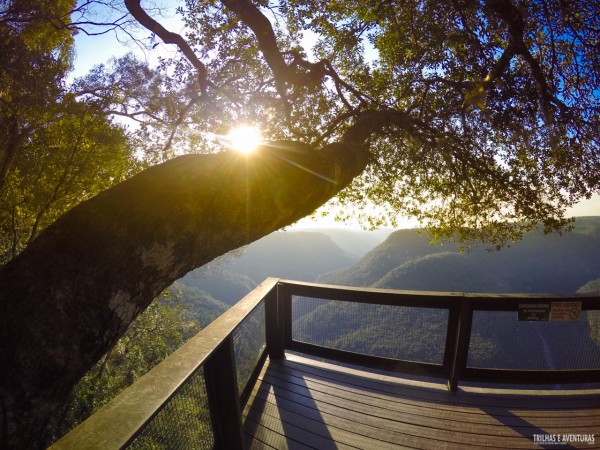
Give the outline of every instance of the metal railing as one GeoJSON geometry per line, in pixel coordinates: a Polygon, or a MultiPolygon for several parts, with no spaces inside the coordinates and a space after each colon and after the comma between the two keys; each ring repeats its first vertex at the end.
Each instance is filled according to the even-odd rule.
{"type": "Polygon", "coordinates": [[[445,378],[451,391],[456,391],[459,381],[471,381],[499,383],[553,384],[600,383],[600,357],[590,363],[594,367],[549,369],[474,367],[469,358],[474,319],[477,325],[479,314],[514,312],[530,304],[550,306],[554,303],[577,302],[583,312],[600,310],[600,295],[499,295],[397,291],[329,286],[269,278],[201,332],[82,424],[53,445],[51,449],[122,448],[209,448],[244,449],[241,413],[267,356],[273,359],[282,358],[287,350],[358,365],[422,376],[445,378]],[[361,336],[338,340],[331,339],[331,328],[340,327],[347,332],[359,327],[360,319],[369,324],[382,323],[380,327],[372,326],[361,336]],[[408,316],[419,322],[419,334],[406,334],[407,326],[388,326],[393,313],[391,324],[408,316]],[[387,344],[381,347],[374,342],[368,350],[354,348],[359,338],[387,344]],[[410,358],[413,347],[420,349],[421,358],[410,358]],[[400,353],[393,350],[403,342],[408,344],[400,353]],[[309,316],[313,321],[303,324],[301,318],[309,316]]]}
{"type": "MultiPolygon", "coordinates": [[[[509,384],[567,384],[600,382],[600,347],[592,368],[533,369],[517,368],[474,367],[468,364],[474,314],[481,312],[492,314],[500,312],[512,312],[514,317],[511,327],[534,326],[535,322],[517,322],[518,308],[533,304],[551,307],[553,303],[578,302],[583,313],[600,310],[600,295],[553,295],[479,294],[396,291],[392,290],[339,287],[289,281],[280,281],[278,293],[279,310],[284,348],[316,356],[378,369],[385,369],[415,375],[448,379],[448,389],[455,391],[460,381],[487,382],[509,384]],[[331,300],[353,304],[386,306],[385,315],[398,308],[409,308],[424,311],[431,316],[435,310],[439,325],[445,326],[445,338],[441,338],[441,347],[437,361],[419,361],[369,354],[302,341],[294,337],[294,303],[301,299],[315,302],[331,300]]],[[[424,334],[421,339],[432,340],[431,334],[424,334]]],[[[398,344],[404,337],[400,335],[396,337],[398,344]]],[[[359,313],[364,316],[369,313],[363,309],[359,313]]],[[[582,351],[578,346],[573,352],[582,351]]],[[[579,322],[571,322],[579,327],[579,322]]],[[[398,330],[406,330],[406,325],[398,330]]]]}

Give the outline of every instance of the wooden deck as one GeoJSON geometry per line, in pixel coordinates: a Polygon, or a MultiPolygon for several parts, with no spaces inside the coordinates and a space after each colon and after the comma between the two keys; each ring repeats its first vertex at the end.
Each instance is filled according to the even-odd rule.
{"type": "Polygon", "coordinates": [[[600,449],[600,391],[584,391],[576,394],[556,391],[515,391],[462,388],[456,393],[447,392],[445,385],[410,381],[392,375],[386,376],[337,366],[294,355],[287,355],[286,359],[265,364],[243,413],[244,429],[248,449],[367,449],[371,450],[409,448],[431,449],[498,448],[504,449],[533,448],[563,449],[568,448],[600,449]],[[553,435],[594,436],[594,444],[572,441],[567,445],[550,442],[541,445],[534,443],[534,434],[551,440],[553,435]]]}

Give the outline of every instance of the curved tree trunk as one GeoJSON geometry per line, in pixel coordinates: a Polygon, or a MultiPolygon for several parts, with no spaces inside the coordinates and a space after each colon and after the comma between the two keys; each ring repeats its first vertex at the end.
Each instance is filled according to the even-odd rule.
{"type": "Polygon", "coordinates": [[[134,318],[165,288],[189,271],[228,251],[249,243],[305,216],[324,203],[364,170],[367,163],[366,153],[359,146],[334,144],[317,152],[307,145],[291,142],[277,142],[262,146],[257,154],[248,157],[231,152],[209,155],[186,155],[151,168],[75,207],[42,233],[28,248],[0,271],[0,427],[2,448],[26,448],[31,437],[36,435],[79,379],[120,337],[134,318]]]}

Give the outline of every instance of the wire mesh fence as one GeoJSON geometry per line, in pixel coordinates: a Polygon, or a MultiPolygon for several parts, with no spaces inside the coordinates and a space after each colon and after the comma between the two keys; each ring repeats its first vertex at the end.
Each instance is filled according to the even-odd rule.
{"type": "Polygon", "coordinates": [[[449,311],[445,309],[370,304],[308,297],[292,296],[292,340],[330,348],[392,359],[439,364],[443,363],[449,311]]]}
{"type": "Polygon", "coordinates": [[[477,311],[473,312],[472,327],[467,366],[478,368],[540,370],[590,369],[600,368],[600,336],[595,336],[600,330],[599,311],[582,311],[579,320],[573,321],[519,321],[516,311],[477,311]]]}
{"type": "Polygon", "coordinates": [[[499,374],[509,383],[529,375],[528,369],[550,374],[538,381],[589,383],[597,378],[600,371],[600,310],[586,311],[598,307],[596,299],[583,298],[580,320],[572,322],[533,322],[519,321],[514,299],[487,297],[481,299],[460,297],[455,294],[432,296],[398,295],[379,297],[380,292],[351,290],[347,300],[330,300],[322,297],[344,298],[338,290],[310,285],[303,286],[302,295],[291,295],[291,309],[289,291],[280,298],[273,297],[274,288],[286,283],[271,278],[257,295],[249,296],[246,302],[234,307],[221,319],[188,344],[188,351],[161,363],[160,376],[139,387],[131,386],[119,407],[136,405],[141,414],[116,415],[112,423],[103,416],[95,421],[93,416],[80,434],[76,430],[64,438],[65,448],[79,448],[69,444],[102,434],[105,442],[113,436],[118,448],[141,449],[207,449],[230,442],[226,437],[241,434],[241,425],[230,420],[248,393],[247,386],[257,373],[266,350],[266,331],[269,326],[269,339],[278,351],[290,344],[306,344],[293,346],[319,357],[331,357],[347,363],[353,358],[361,362],[389,365],[383,358],[394,360],[391,365],[418,375],[415,367],[435,376],[449,376],[455,387],[461,379],[472,381],[500,381],[499,374]],[[162,406],[144,409],[144,393],[152,391],[156,379],[173,383],[158,383],[156,399],[162,406]],[[172,364],[179,365],[196,357],[200,359],[173,381],[168,374],[172,364]],[[265,302],[278,301],[269,304],[270,317],[267,325],[265,302]],[[439,367],[445,369],[457,367],[462,370],[433,371],[439,367]],[[113,432],[118,424],[123,425],[121,434],[113,432]],[[181,386],[172,397],[171,392],[180,382],[181,386]],[[139,424],[147,420],[146,424],[138,429],[139,424]],[[120,417],[135,417],[120,421],[120,417]]]}
{"type": "Polygon", "coordinates": [[[214,441],[205,383],[201,366],[185,383],[178,391],[163,407],[143,429],[138,435],[126,448],[130,450],[138,450],[209,449],[213,449],[214,441]]]}
{"type": "Polygon", "coordinates": [[[233,332],[233,341],[238,390],[241,395],[255,369],[261,356],[266,347],[265,310],[265,305],[262,301],[254,310],[233,332]]]}

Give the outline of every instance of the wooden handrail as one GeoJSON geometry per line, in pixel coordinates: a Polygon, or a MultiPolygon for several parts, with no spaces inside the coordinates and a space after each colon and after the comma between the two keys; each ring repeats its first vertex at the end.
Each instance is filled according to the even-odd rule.
{"type": "Polygon", "coordinates": [[[526,383],[530,384],[583,383],[600,382],[600,369],[539,370],[476,368],[466,367],[472,328],[473,311],[518,311],[519,303],[536,302],[562,302],[571,300],[581,302],[582,311],[600,310],[600,294],[502,294],[408,291],[325,285],[298,282],[289,280],[281,280],[278,292],[283,298],[278,301],[283,304],[282,312],[285,316],[279,320],[284,324],[284,329],[280,333],[284,338],[284,348],[316,356],[369,367],[396,371],[408,374],[435,377],[447,377],[449,390],[456,391],[459,381],[471,381],[497,383],[526,383]],[[298,296],[358,303],[425,308],[445,309],[449,311],[446,344],[443,365],[411,361],[396,360],[334,349],[292,340],[292,296],[298,296]]]}
{"type": "MultiPolygon", "coordinates": [[[[122,449],[133,440],[146,425],[193,375],[217,353],[221,361],[226,360],[227,355],[216,351],[227,343],[236,327],[255,309],[272,290],[276,289],[279,279],[269,277],[254,290],[147,373],[80,425],[50,447],[54,450],[65,449],[122,449]]],[[[229,440],[230,436],[216,436],[217,443],[229,440]]],[[[219,375],[235,379],[235,371],[219,375]]],[[[229,411],[236,407],[222,404],[223,408],[229,411]]],[[[220,432],[229,433],[228,429],[220,432]]]]}

